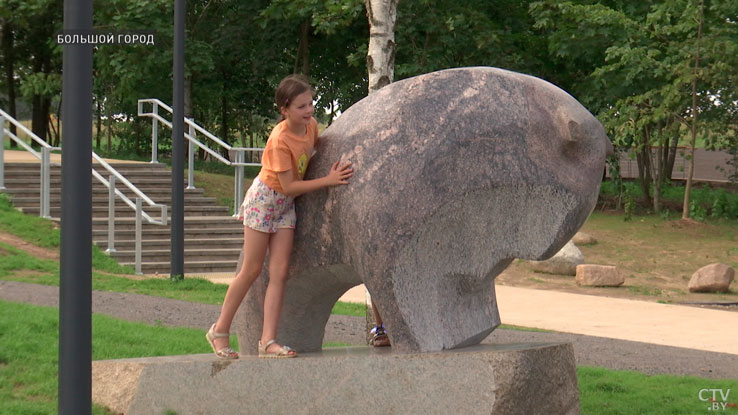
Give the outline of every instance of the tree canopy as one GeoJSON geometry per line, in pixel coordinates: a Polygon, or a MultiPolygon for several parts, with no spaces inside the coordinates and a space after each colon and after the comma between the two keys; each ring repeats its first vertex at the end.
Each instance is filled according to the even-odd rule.
{"type": "MultiPolygon", "coordinates": [[[[530,74],[550,81],[571,93],[602,121],[616,147],[633,150],[648,176],[643,178],[644,185],[659,183],[666,175],[677,144],[686,144],[695,114],[697,139],[708,148],[738,148],[738,12],[730,0],[697,0],[638,1],[626,0],[540,0],[532,1],[419,0],[397,2],[395,80],[446,68],[466,66],[494,66],[530,74]],[[667,149],[659,160],[651,151],[652,145],[667,149]],[[699,15],[703,18],[702,32],[698,35],[699,15]],[[698,43],[702,49],[696,66],[698,43]]],[[[228,142],[249,145],[263,138],[277,114],[272,102],[274,87],[287,73],[302,72],[311,78],[317,94],[316,116],[325,123],[366,95],[368,79],[366,65],[369,25],[363,0],[188,0],[186,44],[186,114],[228,142]]],[[[173,9],[172,0],[110,0],[95,3],[94,28],[101,31],[155,30],[156,45],[101,44],[95,47],[94,61],[96,113],[110,125],[122,151],[146,153],[148,139],[135,128],[136,100],[153,97],[171,102],[173,9]]],[[[7,76],[0,77],[0,104],[5,108],[12,93],[33,109],[34,129],[45,136],[48,115],[59,110],[51,104],[60,96],[61,49],[53,35],[61,30],[62,0],[0,0],[0,21],[3,39],[0,65],[7,76]]]]}

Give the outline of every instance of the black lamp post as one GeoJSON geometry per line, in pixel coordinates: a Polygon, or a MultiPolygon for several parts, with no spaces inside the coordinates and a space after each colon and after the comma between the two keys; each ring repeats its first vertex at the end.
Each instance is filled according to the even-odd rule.
{"type": "MultiPolygon", "coordinates": [[[[92,284],[92,181],[91,177],[92,123],[92,44],[71,43],[63,45],[63,107],[64,143],[62,151],[62,176],[60,274],[59,308],[60,312],[59,331],[59,414],[70,415],[91,414],[91,386],[92,326],[91,322],[92,284]]],[[[93,0],[64,0],[64,31],[82,33],[90,33],[92,29],[93,0]]]]}
{"type": "Polygon", "coordinates": [[[171,257],[170,274],[173,279],[184,278],[183,266],[184,262],[184,181],[183,177],[184,163],[184,52],[185,30],[185,0],[174,0],[174,48],[173,71],[173,126],[172,149],[172,180],[171,203],[171,257]]]}

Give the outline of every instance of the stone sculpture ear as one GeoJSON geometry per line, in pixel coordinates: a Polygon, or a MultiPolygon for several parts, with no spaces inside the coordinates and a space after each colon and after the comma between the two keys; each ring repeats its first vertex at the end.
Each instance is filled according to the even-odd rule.
{"type": "Polygon", "coordinates": [[[568,121],[568,129],[569,131],[568,140],[577,142],[584,138],[582,132],[580,128],[580,124],[573,120],[568,121]]]}

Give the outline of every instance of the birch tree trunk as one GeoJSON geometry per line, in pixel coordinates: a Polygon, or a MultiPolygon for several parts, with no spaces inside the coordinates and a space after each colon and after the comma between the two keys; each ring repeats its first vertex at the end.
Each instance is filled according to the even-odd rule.
{"type": "Polygon", "coordinates": [[[394,30],[396,18],[396,9],[398,0],[364,0],[370,29],[370,35],[367,58],[367,66],[369,82],[369,94],[392,82],[394,77],[394,64],[396,48],[394,37],[394,30]]]}
{"type": "MultiPolygon", "coordinates": [[[[394,31],[396,19],[396,8],[399,0],[364,0],[370,29],[370,33],[367,57],[367,67],[369,83],[368,92],[370,94],[391,83],[394,77],[394,65],[396,49],[394,38],[394,31]]],[[[366,341],[369,345],[373,336],[370,330],[375,326],[382,323],[380,314],[374,312],[375,306],[367,289],[366,294],[366,341]]]]}

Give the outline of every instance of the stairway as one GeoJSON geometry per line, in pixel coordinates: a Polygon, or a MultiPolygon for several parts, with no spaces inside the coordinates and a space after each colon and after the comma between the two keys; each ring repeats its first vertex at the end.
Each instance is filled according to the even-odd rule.
{"type": "MultiPolygon", "coordinates": [[[[204,196],[202,188],[184,190],[184,274],[193,274],[217,272],[235,272],[243,240],[243,225],[229,214],[229,208],[217,205],[215,198],[204,196]]],[[[9,195],[15,207],[28,214],[40,215],[40,163],[17,163],[7,162],[5,166],[5,193],[9,195]]],[[[111,163],[114,168],[155,202],[167,205],[167,211],[171,215],[171,172],[166,165],[158,163],[111,163]]],[[[142,229],[142,273],[170,275],[170,225],[164,226],[149,224],[144,221],[142,229]]],[[[134,266],[135,258],[135,211],[120,200],[116,198],[114,251],[110,254],[122,264],[134,266]]],[[[93,178],[92,196],[93,200],[92,241],[105,251],[108,244],[108,189],[93,178]]],[[[61,208],[61,166],[51,166],[50,214],[53,221],[59,221],[61,208]]],[[[135,202],[135,194],[119,182],[116,187],[135,202]]],[[[145,207],[145,211],[155,219],[160,215],[159,210],[145,207]]],[[[106,179],[110,173],[96,164],[92,165],[106,179]]]]}

